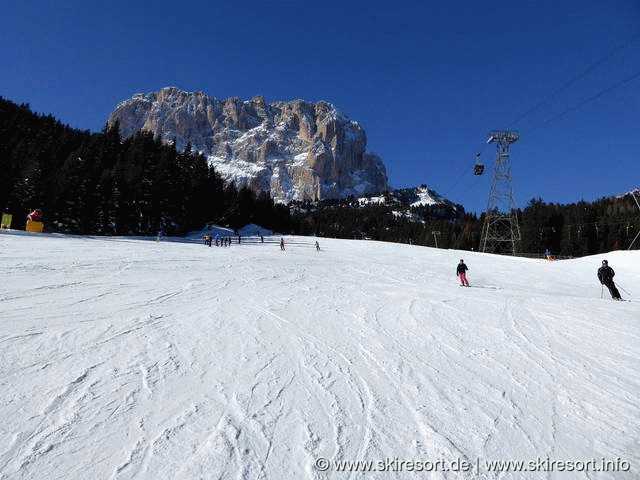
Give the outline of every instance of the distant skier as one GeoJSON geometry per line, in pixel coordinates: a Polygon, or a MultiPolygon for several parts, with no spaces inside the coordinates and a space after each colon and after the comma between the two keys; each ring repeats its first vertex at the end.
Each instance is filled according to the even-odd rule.
{"type": "Polygon", "coordinates": [[[553,257],[551,251],[548,249],[547,248],[544,254],[546,258],[549,262],[553,261],[553,257]]]}
{"type": "Polygon", "coordinates": [[[621,300],[621,296],[619,292],[614,283],[613,278],[615,274],[614,270],[608,266],[608,260],[602,260],[602,266],[598,269],[597,274],[599,280],[602,285],[607,286],[610,292],[611,296],[614,300],[621,300]]]}
{"type": "Polygon", "coordinates": [[[463,259],[461,259],[457,267],[456,273],[458,277],[459,277],[461,282],[461,286],[465,286],[469,287],[469,283],[466,277],[466,272],[468,269],[463,259]]]}
{"type": "Polygon", "coordinates": [[[320,251],[320,247],[318,241],[316,241],[315,244],[316,251],[320,251]]]}
{"type": "Polygon", "coordinates": [[[281,237],[280,243],[280,247],[281,251],[285,251],[285,243],[283,238],[281,237]]]}
{"type": "Polygon", "coordinates": [[[39,209],[35,209],[28,214],[27,217],[28,220],[34,222],[40,222],[42,219],[42,211],[39,209]]]}

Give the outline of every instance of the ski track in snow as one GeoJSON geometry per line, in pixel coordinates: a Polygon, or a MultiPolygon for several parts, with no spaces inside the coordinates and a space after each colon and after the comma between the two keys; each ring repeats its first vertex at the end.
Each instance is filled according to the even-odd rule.
{"type": "MultiPolygon", "coordinates": [[[[271,244],[210,248],[194,244],[0,233],[0,253],[5,276],[0,288],[0,401],[3,422],[0,428],[0,479],[36,478],[157,479],[409,478],[480,479],[525,478],[638,478],[640,474],[640,379],[640,331],[636,304],[600,300],[595,272],[601,256],[553,263],[464,252],[471,283],[483,288],[460,289],[453,274],[460,252],[372,242],[320,239],[322,252],[288,243],[286,252],[271,244]],[[581,461],[618,457],[631,464],[631,472],[545,472],[522,474],[480,472],[321,472],[313,466],[319,456],[332,460],[383,461],[387,458],[414,461],[537,460],[581,461]]],[[[639,252],[613,252],[607,257],[628,291],[640,293],[639,252]]]]}

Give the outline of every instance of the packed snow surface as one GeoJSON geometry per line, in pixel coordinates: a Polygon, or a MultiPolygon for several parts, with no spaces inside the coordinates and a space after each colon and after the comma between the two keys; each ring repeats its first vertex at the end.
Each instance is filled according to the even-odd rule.
{"type": "MultiPolygon", "coordinates": [[[[279,250],[279,237],[224,248],[208,247],[198,243],[0,233],[0,479],[351,479],[355,478],[506,479],[631,479],[640,477],[640,303],[612,301],[595,278],[602,256],[552,262],[375,242],[319,239],[321,252],[312,247],[316,238],[285,237],[286,251],[279,250]],[[497,472],[489,461],[523,461],[527,473],[497,472]],[[473,289],[458,287],[454,269],[463,257],[473,289]],[[345,468],[343,461],[363,462],[345,468]]],[[[607,254],[626,299],[640,299],[640,251],[607,254]]]]}

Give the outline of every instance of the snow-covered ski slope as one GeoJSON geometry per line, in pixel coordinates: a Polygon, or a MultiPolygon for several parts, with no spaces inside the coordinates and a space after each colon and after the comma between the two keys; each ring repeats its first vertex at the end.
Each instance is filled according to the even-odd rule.
{"type": "MultiPolygon", "coordinates": [[[[640,479],[640,303],[603,299],[595,272],[604,256],[552,262],[375,242],[319,239],[322,251],[315,252],[312,238],[281,251],[276,243],[211,248],[198,244],[105,238],[0,233],[0,479],[384,479],[388,478],[473,479],[640,479]],[[488,462],[521,460],[528,472],[497,472],[488,462]],[[469,267],[468,277],[474,288],[460,288],[454,270],[461,257],[469,267]],[[371,462],[345,466],[342,461],[371,462]]],[[[640,300],[640,252],[613,252],[606,256],[628,298],[640,300]]]]}

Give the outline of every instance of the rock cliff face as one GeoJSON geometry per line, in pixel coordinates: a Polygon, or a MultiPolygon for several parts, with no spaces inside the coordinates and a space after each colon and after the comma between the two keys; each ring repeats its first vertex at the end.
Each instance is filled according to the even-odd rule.
{"type": "Polygon", "coordinates": [[[190,144],[193,151],[202,152],[226,181],[258,191],[268,191],[275,200],[285,202],[296,200],[316,200],[354,195],[359,196],[379,192],[389,188],[385,167],[380,157],[366,151],[366,134],[359,124],[348,119],[327,102],[308,103],[301,100],[267,103],[260,95],[245,102],[236,97],[220,100],[212,98],[201,92],[189,93],[176,88],[165,88],[157,92],[136,95],[118,105],[108,119],[110,126],[118,120],[121,134],[125,138],[141,130],[152,132],[166,142],[174,141],[180,151],[190,144]]]}

